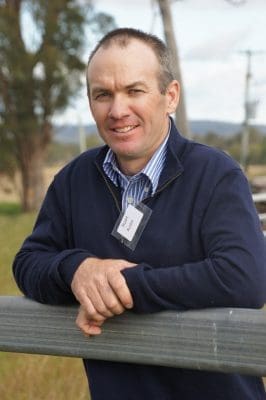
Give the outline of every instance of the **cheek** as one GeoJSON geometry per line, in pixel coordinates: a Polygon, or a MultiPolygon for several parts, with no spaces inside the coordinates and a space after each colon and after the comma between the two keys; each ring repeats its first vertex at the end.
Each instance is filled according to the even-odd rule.
{"type": "Polygon", "coordinates": [[[97,106],[91,106],[91,112],[97,124],[99,123],[99,124],[103,123],[103,122],[108,114],[107,107],[104,107],[102,104],[101,107],[97,106]]]}
{"type": "Polygon", "coordinates": [[[151,101],[147,102],[148,101],[144,101],[142,102],[138,102],[138,104],[133,106],[132,109],[133,113],[146,123],[152,123],[153,119],[154,120],[156,113],[157,107],[156,103],[151,101]]]}
{"type": "Polygon", "coordinates": [[[165,97],[161,96],[153,96],[152,101],[149,101],[146,105],[146,109],[147,115],[149,115],[151,120],[157,120],[166,115],[167,113],[167,106],[165,97]]]}

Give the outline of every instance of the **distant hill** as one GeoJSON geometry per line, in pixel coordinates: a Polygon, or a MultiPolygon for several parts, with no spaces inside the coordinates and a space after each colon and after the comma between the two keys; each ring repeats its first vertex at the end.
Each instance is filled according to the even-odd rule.
{"type": "MultiPolygon", "coordinates": [[[[229,136],[233,135],[241,131],[242,127],[242,124],[227,122],[220,121],[198,120],[192,120],[194,121],[190,121],[190,125],[191,131],[193,134],[202,135],[207,134],[205,133],[212,132],[218,134],[218,135],[229,136]]],[[[256,124],[252,125],[257,129],[264,134],[266,134],[266,125],[254,125],[256,124]]]]}
{"type": "MultiPolygon", "coordinates": [[[[63,143],[78,143],[79,141],[79,132],[80,128],[76,125],[72,125],[68,124],[69,125],[65,125],[55,126],[54,129],[55,133],[54,137],[54,141],[60,142],[63,143]]],[[[86,125],[81,128],[85,131],[86,135],[90,135],[98,132],[95,124],[89,124],[91,125],[86,125]]]]}
{"type": "MultiPolygon", "coordinates": [[[[198,120],[190,121],[190,126],[192,134],[197,135],[203,135],[209,132],[213,132],[219,135],[228,136],[233,135],[237,133],[241,130],[241,124],[220,121],[198,120]]],[[[54,140],[58,142],[69,143],[78,143],[79,139],[79,127],[76,125],[63,125],[59,126],[55,126],[55,133],[54,140]]],[[[83,127],[83,128],[87,136],[98,132],[95,124],[91,124],[83,127]]],[[[254,125],[255,129],[256,128],[264,134],[266,134],[266,125],[254,125]]]]}

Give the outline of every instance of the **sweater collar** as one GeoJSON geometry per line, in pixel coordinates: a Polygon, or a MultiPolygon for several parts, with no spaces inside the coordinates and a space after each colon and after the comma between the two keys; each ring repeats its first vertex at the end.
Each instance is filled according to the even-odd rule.
{"type": "MultiPolygon", "coordinates": [[[[172,180],[183,172],[182,157],[189,142],[186,138],[182,137],[175,126],[174,122],[171,117],[171,128],[167,145],[167,150],[166,157],[165,166],[160,176],[157,190],[163,186],[170,180],[172,180]]],[[[109,148],[107,145],[104,145],[99,151],[96,156],[95,161],[98,167],[103,171],[103,163],[109,148]]]]}
{"type": "Polygon", "coordinates": [[[182,162],[182,158],[188,143],[188,140],[181,136],[176,127],[171,117],[171,129],[168,142],[168,146],[166,156],[165,167],[162,172],[160,178],[158,186],[158,190],[163,186],[169,181],[182,174],[184,169],[182,162]]]}

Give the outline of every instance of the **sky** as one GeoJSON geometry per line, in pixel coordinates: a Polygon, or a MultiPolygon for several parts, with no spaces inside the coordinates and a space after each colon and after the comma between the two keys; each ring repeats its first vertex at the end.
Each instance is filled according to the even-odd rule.
{"type": "MultiPolygon", "coordinates": [[[[247,50],[252,51],[251,64],[251,75],[249,101],[258,102],[255,117],[250,121],[255,124],[261,123],[266,124],[266,0],[247,0],[243,6],[232,6],[224,0],[179,0],[172,2],[171,7],[177,44],[179,52],[188,119],[193,120],[215,120],[241,123],[244,117],[245,78],[247,69],[247,50]]],[[[164,40],[161,20],[158,8],[153,0],[93,0],[97,10],[111,14],[114,18],[118,27],[133,27],[155,34],[164,40]]],[[[92,119],[87,102],[85,84],[84,80],[84,86],[81,91],[79,98],[66,112],[55,119],[57,123],[91,123],[92,119]]],[[[88,48],[88,55],[92,49],[88,48]]]]}

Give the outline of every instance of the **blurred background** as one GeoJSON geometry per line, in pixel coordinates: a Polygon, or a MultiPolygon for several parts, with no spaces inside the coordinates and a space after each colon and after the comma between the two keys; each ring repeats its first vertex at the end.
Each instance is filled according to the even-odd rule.
{"type": "MultiPolygon", "coordinates": [[[[54,175],[62,166],[83,151],[101,143],[94,122],[90,113],[86,94],[85,69],[88,56],[99,39],[107,32],[116,27],[134,27],[157,35],[166,42],[171,50],[176,77],[182,84],[182,100],[175,117],[180,132],[188,138],[220,148],[228,153],[240,163],[248,178],[253,194],[266,192],[266,0],[87,0],[0,0],[0,269],[0,295],[15,295],[20,294],[12,279],[11,267],[13,258],[26,235],[30,232],[45,192],[54,175]]],[[[0,400],[57,399],[88,399],[87,384],[80,360],[54,357],[0,353],[0,400]]],[[[260,213],[264,213],[266,206],[265,199],[256,205],[260,213]]]]}

